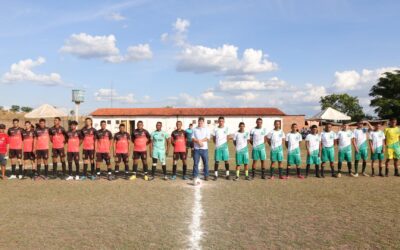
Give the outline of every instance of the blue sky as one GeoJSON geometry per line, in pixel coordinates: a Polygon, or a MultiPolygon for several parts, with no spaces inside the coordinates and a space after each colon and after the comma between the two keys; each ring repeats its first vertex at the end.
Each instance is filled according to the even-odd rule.
{"type": "Polygon", "coordinates": [[[318,101],[321,96],[333,93],[347,93],[358,96],[366,112],[370,114],[368,91],[382,73],[399,68],[400,56],[397,52],[400,47],[399,21],[400,1],[292,0],[232,1],[174,1],[170,0],[160,1],[137,0],[133,1],[0,1],[0,89],[1,93],[0,105],[8,107],[14,104],[34,107],[46,103],[71,109],[71,88],[86,89],[86,102],[80,106],[83,112],[88,113],[99,107],[110,107],[112,98],[112,107],[156,107],[169,105],[185,107],[268,106],[278,107],[290,114],[315,114],[319,108],[318,101]]]}

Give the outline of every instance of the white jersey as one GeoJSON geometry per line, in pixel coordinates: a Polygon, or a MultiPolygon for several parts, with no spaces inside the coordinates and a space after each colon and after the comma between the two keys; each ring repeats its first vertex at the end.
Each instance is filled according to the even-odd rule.
{"type": "Polygon", "coordinates": [[[370,132],[370,139],[372,142],[372,146],[374,150],[378,149],[379,148],[383,148],[384,140],[385,140],[385,136],[383,131],[379,130],[380,131],[374,131],[370,132]]]}
{"type": "Polygon", "coordinates": [[[367,142],[367,129],[361,128],[363,129],[355,129],[353,133],[354,133],[354,137],[356,142],[356,144],[358,147],[367,142]]]}
{"type": "Polygon", "coordinates": [[[252,137],[253,144],[253,148],[263,144],[265,143],[266,129],[264,128],[259,128],[261,129],[255,128],[253,128],[250,133],[251,139],[252,137]]]}
{"type": "Polygon", "coordinates": [[[239,151],[245,148],[247,148],[248,144],[248,140],[250,139],[250,136],[248,132],[239,132],[239,131],[235,133],[233,139],[235,141],[236,147],[236,151],[239,151]]]}
{"type": "MultiPolygon", "coordinates": [[[[210,133],[208,129],[209,128],[203,127],[195,127],[193,131],[193,138],[199,140],[206,139],[204,138],[210,139],[210,133]]],[[[203,146],[198,145],[200,144],[194,143],[194,148],[197,149],[208,149],[208,142],[203,142],[203,146]]]]}
{"type": "Polygon", "coordinates": [[[319,151],[321,139],[320,135],[318,134],[312,135],[314,134],[308,134],[305,140],[309,142],[309,152],[311,153],[315,151],[319,151]]]}
{"type": "Polygon", "coordinates": [[[334,146],[334,142],[337,138],[336,132],[332,131],[329,132],[323,131],[321,133],[321,138],[322,146],[325,147],[330,147],[334,146]]]}
{"type": "Polygon", "coordinates": [[[225,144],[227,144],[227,138],[229,134],[229,130],[227,127],[223,127],[221,128],[217,127],[213,129],[212,135],[215,139],[215,143],[217,148],[225,144]]]}
{"type": "Polygon", "coordinates": [[[282,141],[285,137],[285,135],[283,131],[281,130],[273,130],[268,133],[267,138],[270,139],[271,143],[271,150],[273,150],[281,146],[282,146],[282,141]]]}
{"type": "Polygon", "coordinates": [[[301,134],[297,132],[295,133],[289,132],[291,133],[286,134],[286,142],[288,142],[288,151],[290,152],[300,147],[300,143],[302,140],[302,138],[301,134]]]}
{"type": "Polygon", "coordinates": [[[354,136],[353,132],[351,130],[343,131],[342,130],[338,132],[337,136],[339,143],[339,149],[342,149],[349,146],[351,147],[351,143],[354,136]]]}

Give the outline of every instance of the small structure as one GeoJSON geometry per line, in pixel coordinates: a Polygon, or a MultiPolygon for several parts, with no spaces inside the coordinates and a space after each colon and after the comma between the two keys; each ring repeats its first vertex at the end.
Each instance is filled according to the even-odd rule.
{"type": "Polygon", "coordinates": [[[84,102],[84,92],[83,90],[73,89],[72,92],[72,102],[76,103],[75,104],[75,120],[78,121],[79,115],[79,105],[84,102]]]}
{"type": "Polygon", "coordinates": [[[317,120],[322,121],[320,120],[331,121],[346,121],[351,120],[351,117],[337,110],[330,107],[327,108],[321,111],[309,119],[310,120],[317,120]]]}
{"type": "Polygon", "coordinates": [[[48,104],[44,104],[39,107],[26,114],[25,113],[25,118],[35,119],[40,118],[47,118],[62,117],[66,117],[67,115],[66,113],[48,104]]]}

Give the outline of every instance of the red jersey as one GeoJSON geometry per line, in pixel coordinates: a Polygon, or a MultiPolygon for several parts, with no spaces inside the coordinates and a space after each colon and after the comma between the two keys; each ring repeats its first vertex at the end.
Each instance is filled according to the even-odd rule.
{"type": "Polygon", "coordinates": [[[49,128],[45,127],[43,128],[37,128],[34,133],[34,135],[36,139],[36,150],[47,150],[49,149],[49,145],[50,137],[49,128]]]}
{"type": "Polygon", "coordinates": [[[115,147],[115,153],[118,154],[125,154],[129,153],[129,143],[130,137],[129,133],[125,132],[118,132],[114,135],[115,147]]]}
{"type": "Polygon", "coordinates": [[[17,127],[12,127],[8,129],[9,144],[9,148],[12,149],[18,149],[18,150],[22,149],[22,130],[24,129],[17,127]]]}
{"type": "Polygon", "coordinates": [[[109,130],[105,129],[99,129],[96,134],[97,152],[100,153],[110,153],[110,147],[112,138],[112,134],[109,130]]]}
{"type": "Polygon", "coordinates": [[[93,127],[89,128],[84,127],[81,131],[81,139],[83,139],[83,149],[86,150],[94,150],[95,148],[96,131],[93,127]]]}
{"type": "Polygon", "coordinates": [[[31,130],[24,130],[22,131],[23,145],[23,152],[31,152],[33,151],[34,137],[34,129],[29,129],[31,130]]]}
{"type": "Polygon", "coordinates": [[[53,149],[57,149],[64,148],[65,143],[66,139],[66,132],[64,128],[60,126],[61,127],[56,127],[54,126],[50,128],[51,141],[53,145],[52,147],[53,149]]]}
{"type": "Polygon", "coordinates": [[[175,153],[182,152],[186,152],[186,133],[185,131],[181,129],[182,130],[174,130],[171,135],[172,141],[172,143],[174,147],[174,151],[175,153]]]}
{"type": "Polygon", "coordinates": [[[140,129],[135,129],[131,139],[134,144],[134,151],[139,152],[146,152],[147,150],[147,144],[151,137],[148,131],[144,129],[138,130],[140,129]]]}
{"type": "Polygon", "coordinates": [[[5,133],[0,133],[0,154],[6,154],[7,152],[7,146],[9,143],[9,136],[5,133]]]}
{"type": "Polygon", "coordinates": [[[70,130],[66,133],[67,143],[67,152],[79,152],[80,144],[81,134],[79,130],[75,130],[75,131],[70,130]]]}

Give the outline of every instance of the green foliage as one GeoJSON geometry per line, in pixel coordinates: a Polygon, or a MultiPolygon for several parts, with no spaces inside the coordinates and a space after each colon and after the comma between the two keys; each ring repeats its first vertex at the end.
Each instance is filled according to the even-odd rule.
{"type": "Polygon", "coordinates": [[[21,106],[21,111],[27,113],[32,111],[33,109],[33,108],[25,106],[23,106],[22,108],[21,106]]]}
{"type": "Polygon", "coordinates": [[[16,105],[12,105],[10,109],[10,111],[16,113],[14,112],[19,112],[20,110],[20,106],[16,105]]]}
{"type": "Polygon", "coordinates": [[[358,98],[347,94],[331,94],[321,98],[320,100],[321,110],[323,110],[329,107],[333,108],[343,113],[344,113],[352,118],[352,121],[356,121],[365,118],[365,115],[363,111],[363,108],[360,106],[358,98]]]}
{"type": "Polygon", "coordinates": [[[386,72],[371,89],[369,95],[374,98],[371,101],[370,106],[375,108],[374,110],[380,118],[385,119],[389,118],[394,117],[400,118],[400,70],[398,70],[393,73],[391,72],[386,72]]]}

